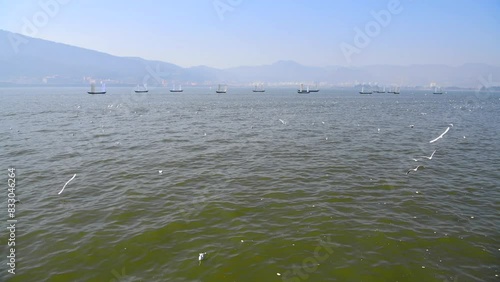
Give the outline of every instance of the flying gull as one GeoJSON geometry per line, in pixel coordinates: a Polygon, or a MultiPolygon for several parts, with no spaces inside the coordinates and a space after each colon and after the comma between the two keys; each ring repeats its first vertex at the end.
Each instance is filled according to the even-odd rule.
{"type": "Polygon", "coordinates": [[[424,168],[424,166],[421,165],[417,166],[417,167],[413,169],[409,169],[406,173],[408,175],[411,171],[415,171],[415,172],[421,168],[424,168]]]}
{"type": "Polygon", "coordinates": [[[75,178],[76,174],[74,174],[72,178],[65,183],[63,187],[58,194],[61,194],[65,188],[67,184],[75,178]]]}
{"type": "Polygon", "coordinates": [[[430,160],[432,159],[436,151],[435,149],[430,156],[421,156],[418,158],[411,158],[416,162],[422,160],[422,158],[426,158],[430,160]]]}
{"type": "Polygon", "coordinates": [[[434,139],[429,142],[429,143],[433,143],[438,140],[440,139],[449,131],[450,127],[447,127],[447,128],[441,135],[434,139]]]}
{"type": "Polygon", "coordinates": [[[421,156],[422,158],[426,158],[430,160],[432,159],[434,154],[435,154],[436,150],[435,149],[429,157],[425,156],[421,156]]]}

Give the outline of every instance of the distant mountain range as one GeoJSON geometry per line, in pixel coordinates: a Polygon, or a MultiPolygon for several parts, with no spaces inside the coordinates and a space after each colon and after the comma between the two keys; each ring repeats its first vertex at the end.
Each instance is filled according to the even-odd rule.
{"type": "Polygon", "coordinates": [[[246,66],[224,69],[218,69],[205,66],[185,68],[166,62],[147,60],[135,57],[120,57],[96,51],[21,35],[0,30],[0,85],[53,84],[82,85],[91,80],[103,80],[113,84],[132,85],[146,83],[153,85],[180,83],[184,85],[213,85],[219,83],[246,85],[258,82],[274,85],[295,85],[299,83],[312,84],[318,83],[323,86],[350,86],[363,84],[380,85],[422,86],[427,87],[433,83],[443,87],[464,87],[475,88],[481,85],[500,86],[500,67],[484,64],[467,64],[456,67],[441,65],[412,65],[408,66],[378,65],[359,67],[344,67],[340,66],[320,67],[305,66],[292,61],[279,61],[273,64],[260,66],[246,66]]]}

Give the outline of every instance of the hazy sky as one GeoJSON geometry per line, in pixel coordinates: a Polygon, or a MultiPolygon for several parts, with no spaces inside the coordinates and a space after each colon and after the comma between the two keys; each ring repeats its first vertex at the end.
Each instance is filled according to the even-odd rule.
{"type": "Polygon", "coordinates": [[[378,1],[324,0],[192,0],[161,1],[149,0],[142,1],[70,0],[0,0],[0,29],[122,56],[134,56],[173,63],[185,67],[203,65],[222,68],[235,66],[271,64],[279,60],[293,60],[305,65],[318,66],[338,65],[353,66],[380,64],[408,65],[413,64],[446,64],[455,66],[467,63],[486,63],[500,66],[500,0],[466,0],[382,0],[378,1]]]}

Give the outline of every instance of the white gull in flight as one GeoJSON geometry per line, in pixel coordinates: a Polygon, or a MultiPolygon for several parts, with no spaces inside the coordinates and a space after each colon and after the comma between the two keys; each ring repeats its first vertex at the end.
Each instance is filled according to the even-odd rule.
{"type": "Polygon", "coordinates": [[[433,143],[438,140],[440,139],[449,131],[450,127],[447,127],[447,128],[441,135],[434,139],[429,142],[429,143],[433,143]]]}
{"type": "Polygon", "coordinates": [[[424,168],[424,166],[421,165],[417,166],[417,167],[413,169],[409,169],[406,173],[408,175],[411,171],[415,171],[415,172],[421,168],[424,168]]]}
{"type": "Polygon", "coordinates": [[[58,194],[61,194],[65,188],[67,184],[75,178],[76,174],[74,174],[72,178],[65,183],[63,187],[58,194]]]}
{"type": "Polygon", "coordinates": [[[430,160],[432,160],[433,157],[436,151],[435,149],[429,157],[427,156],[421,156],[422,158],[426,158],[430,160]]]}

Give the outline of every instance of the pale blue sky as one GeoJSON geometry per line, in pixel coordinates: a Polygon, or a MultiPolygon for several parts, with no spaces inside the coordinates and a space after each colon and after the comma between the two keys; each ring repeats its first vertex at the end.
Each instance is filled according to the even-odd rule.
{"type": "Polygon", "coordinates": [[[122,56],[135,56],[169,62],[185,67],[200,65],[224,68],[233,66],[270,64],[280,60],[293,60],[305,65],[317,66],[344,65],[356,66],[378,64],[444,64],[456,66],[466,63],[485,63],[500,66],[500,0],[467,1],[463,0],[394,0],[358,1],[340,0],[334,1],[306,0],[180,0],[176,1],[36,0],[0,0],[0,29],[122,56]],[[355,27],[365,31],[366,26],[372,28],[369,42],[355,43],[355,27]],[[391,17],[387,24],[378,24],[371,13],[385,10],[391,17]],[[44,11],[42,3],[51,3],[52,10],[44,11]],[[356,53],[345,52],[345,46],[356,48],[356,53]],[[29,20],[35,29],[28,29],[25,20],[29,20]],[[391,3],[397,8],[387,9],[391,3]],[[44,22],[44,14],[49,21],[44,22]]]}

